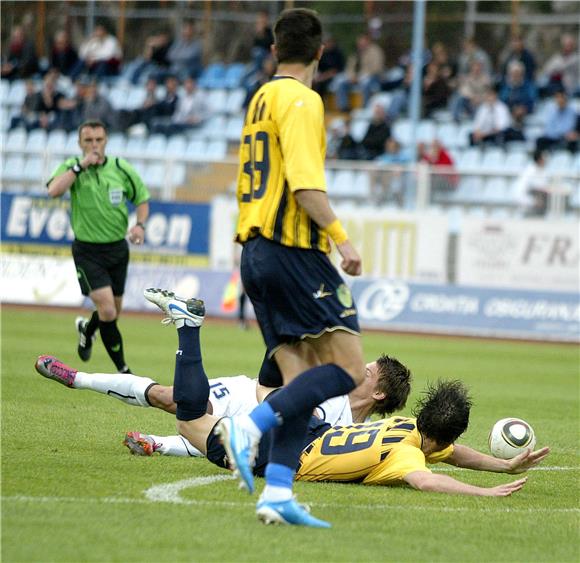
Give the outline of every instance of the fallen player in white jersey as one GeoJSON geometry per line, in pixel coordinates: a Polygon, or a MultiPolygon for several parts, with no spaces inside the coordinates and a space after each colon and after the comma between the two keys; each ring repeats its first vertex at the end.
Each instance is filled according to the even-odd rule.
{"type": "MultiPolygon", "coordinates": [[[[404,408],[410,389],[410,371],[395,359],[383,354],[377,361],[367,364],[365,381],[347,396],[336,397],[324,402],[315,411],[316,416],[333,426],[345,426],[367,420],[374,412],[383,416],[404,408]]],[[[52,356],[43,355],[39,357],[35,365],[37,372],[70,388],[90,390],[113,397],[127,404],[142,407],[154,407],[175,415],[176,405],[173,399],[173,387],[158,384],[153,379],[129,374],[89,373],[75,370],[52,356]]],[[[210,379],[210,393],[207,412],[219,418],[248,413],[276,388],[261,385],[258,380],[243,375],[210,379]]],[[[201,452],[180,435],[162,436],[133,431],[127,433],[123,442],[133,454],[149,456],[156,452],[162,455],[185,457],[204,457],[201,452]]],[[[260,379],[270,381],[275,380],[278,373],[276,363],[265,358],[261,370],[260,379]]]]}

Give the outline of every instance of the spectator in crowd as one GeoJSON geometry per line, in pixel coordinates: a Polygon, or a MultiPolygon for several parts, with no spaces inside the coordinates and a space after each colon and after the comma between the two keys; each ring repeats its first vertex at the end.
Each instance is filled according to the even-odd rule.
{"type": "Polygon", "coordinates": [[[258,72],[254,73],[247,78],[245,84],[246,92],[246,96],[243,103],[243,107],[246,108],[251,100],[255,92],[263,85],[270,81],[274,75],[276,70],[276,60],[272,57],[268,57],[263,60],[262,65],[258,72]]]}
{"type": "Polygon", "coordinates": [[[425,75],[423,79],[423,93],[422,97],[423,113],[424,117],[430,117],[435,110],[446,108],[451,91],[449,82],[450,78],[450,68],[444,65],[440,65],[433,61],[427,65],[425,75]]]}
{"type": "Polygon", "coordinates": [[[178,102],[179,98],[178,94],[179,82],[176,76],[170,75],[165,78],[165,94],[164,98],[156,102],[151,108],[151,110],[141,115],[141,121],[150,129],[154,128],[157,123],[165,123],[174,115],[178,102]]]}
{"type": "Polygon", "coordinates": [[[537,91],[534,83],[526,78],[524,64],[516,60],[514,60],[509,63],[504,81],[500,85],[499,97],[508,107],[512,113],[527,115],[533,112],[535,103],[537,98],[537,91]]]}
{"type": "Polygon", "coordinates": [[[157,94],[157,79],[149,77],[145,84],[145,97],[141,107],[133,110],[120,110],[118,117],[118,127],[123,131],[136,124],[142,122],[146,122],[154,117],[155,111],[155,107],[159,101],[157,94]]]}
{"type": "Polygon", "coordinates": [[[448,50],[445,44],[439,41],[432,44],[431,51],[432,58],[430,62],[434,63],[439,69],[440,73],[446,80],[451,81],[455,76],[457,72],[456,65],[450,61],[448,50]]]}
{"type": "Polygon", "coordinates": [[[93,78],[89,80],[84,91],[83,102],[81,112],[80,122],[95,121],[99,121],[105,124],[109,128],[113,128],[117,126],[117,121],[116,114],[107,98],[99,94],[96,80],[93,78]]]}
{"type": "Polygon", "coordinates": [[[362,91],[364,106],[368,101],[371,95],[380,89],[380,79],[384,69],[384,53],[382,48],[371,40],[370,35],[364,34],[358,37],[356,53],[348,58],[345,72],[337,76],[335,85],[337,100],[337,106],[340,111],[346,112],[350,111],[350,92],[354,86],[358,85],[362,91]]]}
{"type": "Polygon", "coordinates": [[[580,56],[576,47],[576,41],[573,35],[569,34],[564,34],[561,39],[561,50],[548,59],[541,72],[544,82],[548,82],[548,90],[563,87],[569,95],[575,94],[580,88],[580,76],[579,72],[580,60],[580,56]]]}
{"type": "Polygon", "coordinates": [[[469,73],[459,77],[457,91],[451,101],[451,110],[454,120],[458,123],[466,114],[469,118],[473,118],[477,109],[483,101],[487,90],[491,87],[492,83],[491,76],[484,71],[484,66],[481,60],[476,59],[472,61],[469,73]]]}
{"type": "Polygon", "coordinates": [[[508,74],[509,68],[512,62],[516,61],[522,64],[524,68],[524,76],[526,81],[533,83],[535,79],[536,61],[532,52],[526,48],[523,38],[520,34],[514,34],[511,39],[509,49],[501,58],[501,77],[504,82],[508,74]]]}
{"type": "Polygon", "coordinates": [[[360,157],[360,146],[353,138],[350,131],[350,119],[337,118],[330,124],[327,145],[327,158],[331,159],[352,160],[358,160],[360,157]]]}
{"type": "Polygon", "coordinates": [[[333,36],[327,36],[324,41],[324,50],[318,65],[318,69],[314,79],[313,88],[318,92],[321,97],[325,96],[332,81],[338,74],[343,72],[345,68],[345,58],[343,53],[333,36]]]}
{"type": "Polygon", "coordinates": [[[546,160],[546,152],[536,149],[533,155],[533,162],[529,163],[515,183],[514,190],[515,199],[523,210],[524,216],[531,217],[540,217],[545,216],[547,211],[548,195],[551,190],[551,179],[547,173],[545,168],[546,160]]]}
{"type": "Polygon", "coordinates": [[[37,97],[38,93],[34,82],[31,78],[25,81],[25,97],[22,105],[20,109],[20,114],[11,118],[11,122],[10,129],[21,127],[25,127],[28,131],[34,128],[38,118],[36,110],[37,104],[37,97]]]}
{"type": "Polygon", "coordinates": [[[482,69],[483,73],[491,76],[492,72],[492,65],[489,55],[484,50],[479,47],[473,38],[469,37],[464,40],[462,50],[458,58],[458,75],[460,76],[470,73],[472,61],[480,61],[483,67],[482,69]]]}
{"type": "Polygon", "coordinates": [[[185,80],[183,84],[185,93],[178,98],[175,111],[170,117],[165,119],[159,117],[155,122],[153,129],[153,133],[162,133],[169,136],[201,125],[209,117],[209,107],[206,99],[206,95],[198,90],[196,80],[190,77],[185,80]]]}
{"type": "Polygon", "coordinates": [[[78,56],[77,52],[72,45],[68,33],[64,30],[60,30],[55,33],[50,50],[50,64],[51,68],[56,68],[63,76],[70,76],[78,62],[78,56]]]}
{"type": "Polygon", "coordinates": [[[422,143],[418,143],[418,155],[419,161],[426,162],[435,169],[431,178],[431,184],[433,192],[449,192],[457,187],[459,180],[458,176],[452,169],[454,165],[453,159],[438,139],[434,139],[429,145],[422,143]],[[442,168],[441,172],[438,168],[442,168]]]}
{"type": "Polygon", "coordinates": [[[372,160],[382,153],[385,145],[385,141],[391,136],[391,129],[387,122],[387,115],[384,106],[377,102],[373,107],[372,119],[361,142],[362,152],[362,157],[367,160],[372,160]]]}
{"type": "Polygon", "coordinates": [[[95,76],[98,78],[117,75],[119,70],[122,57],[122,53],[120,44],[117,38],[109,32],[103,23],[98,23],[95,27],[92,34],[82,43],[79,49],[79,60],[75,67],[71,73],[71,77],[76,77],[82,73],[87,73],[95,76]]]}
{"type": "Polygon", "coordinates": [[[60,100],[64,97],[62,93],[57,90],[57,83],[59,75],[58,71],[54,70],[49,70],[44,77],[41,91],[36,94],[36,103],[34,108],[37,118],[35,122],[31,124],[31,128],[41,128],[48,131],[55,127],[58,121],[59,104],[60,100]]]}
{"type": "Polygon", "coordinates": [[[125,66],[123,73],[131,83],[137,84],[152,76],[157,78],[169,68],[168,54],[171,43],[171,38],[169,33],[163,29],[152,35],[146,38],[144,50],[142,56],[138,57],[125,66]]]}
{"type": "Polygon", "coordinates": [[[484,100],[475,114],[473,131],[470,135],[470,144],[473,146],[484,143],[495,144],[503,144],[505,131],[511,126],[511,116],[507,105],[499,99],[495,88],[489,87],[485,93],[484,100]]]}
{"type": "Polygon", "coordinates": [[[90,83],[90,79],[86,76],[81,76],[74,81],[75,91],[72,97],[62,97],[58,102],[58,122],[56,128],[64,129],[69,132],[77,129],[82,120],[82,113],[84,104],[86,88],[90,83]]]}
{"type": "Polygon", "coordinates": [[[191,21],[184,21],[181,28],[180,37],[174,41],[169,48],[167,58],[170,64],[169,71],[172,74],[183,79],[189,76],[198,78],[202,71],[202,43],[196,36],[195,24],[191,21]]]}
{"type": "Polygon", "coordinates": [[[409,64],[406,68],[403,78],[400,80],[396,80],[383,83],[383,89],[391,90],[394,85],[398,83],[393,93],[387,112],[388,120],[393,123],[400,115],[404,111],[406,111],[412,82],[413,80],[413,65],[409,64]]]}
{"type": "Polygon", "coordinates": [[[409,150],[402,147],[402,146],[394,137],[390,137],[384,142],[383,151],[373,159],[378,163],[383,164],[409,164],[411,161],[411,155],[409,150]]]}
{"type": "Polygon", "coordinates": [[[260,10],[257,15],[254,28],[254,33],[252,42],[251,55],[254,71],[260,69],[264,60],[270,56],[271,51],[271,47],[274,42],[274,36],[269,21],[269,15],[267,11],[263,10],[260,10]]]}
{"type": "Polygon", "coordinates": [[[566,148],[573,153],[578,149],[578,144],[579,134],[577,128],[577,124],[578,116],[572,107],[568,102],[568,97],[563,88],[554,93],[552,101],[546,112],[546,115],[543,134],[536,140],[536,148],[541,151],[553,148],[566,148]]]}
{"type": "Polygon", "coordinates": [[[38,61],[34,44],[26,35],[23,26],[17,25],[12,30],[7,48],[2,58],[1,74],[1,78],[10,80],[27,78],[33,76],[38,70],[38,61]]]}

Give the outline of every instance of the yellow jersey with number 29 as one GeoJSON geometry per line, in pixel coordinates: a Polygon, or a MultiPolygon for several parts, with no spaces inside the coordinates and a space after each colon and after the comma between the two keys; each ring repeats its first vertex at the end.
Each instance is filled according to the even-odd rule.
{"type": "Polygon", "coordinates": [[[298,204],[294,196],[294,191],[307,189],[311,190],[326,191],[324,168],[326,145],[323,104],[319,95],[299,81],[291,77],[279,76],[261,87],[252,98],[247,111],[241,138],[237,191],[239,213],[236,240],[243,243],[257,234],[286,246],[319,250],[327,253],[331,250],[327,233],[316,224],[298,204]]]}
{"type": "Polygon", "coordinates": [[[453,446],[451,445],[442,450],[425,456],[421,449],[422,437],[416,427],[416,418],[392,417],[380,421],[331,428],[305,448],[302,453],[296,479],[304,481],[321,481],[356,482],[368,485],[389,485],[400,484],[406,475],[415,471],[430,471],[425,464],[443,461],[453,453],[453,446]]]}

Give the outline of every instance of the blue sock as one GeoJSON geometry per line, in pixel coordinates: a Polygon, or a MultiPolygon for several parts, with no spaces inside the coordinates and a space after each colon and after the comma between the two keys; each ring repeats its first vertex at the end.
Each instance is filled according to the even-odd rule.
{"type": "Polygon", "coordinates": [[[336,364],[327,364],[309,369],[302,373],[286,386],[275,393],[272,397],[268,397],[267,402],[271,405],[272,411],[280,416],[284,422],[303,413],[311,414],[314,408],[328,399],[337,396],[347,394],[356,387],[354,381],[346,371],[336,364]]]}
{"type": "Polygon", "coordinates": [[[276,414],[268,402],[265,401],[257,406],[249,415],[250,418],[258,428],[262,434],[279,425],[280,421],[276,414]]]}
{"type": "Polygon", "coordinates": [[[179,348],[176,354],[174,381],[173,398],[177,405],[176,412],[176,419],[185,421],[197,419],[206,414],[209,395],[209,383],[203,367],[200,340],[200,328],[187,326],[178,328],[179,348]]]}
{"type": "Polygon", "coordinates": [[[289,467],[277,463],[269,462],[265,471],[265,477],[267,485],[292,489],[293,480],[295,474],[295,470],[289,467]]]}

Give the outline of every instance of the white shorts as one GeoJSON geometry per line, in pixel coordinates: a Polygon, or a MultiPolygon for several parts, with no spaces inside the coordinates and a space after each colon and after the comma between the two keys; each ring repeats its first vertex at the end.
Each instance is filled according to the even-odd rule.
{"type": "Polygon", "coordinates": [[[209,379],[210,389],[209,399],[213,408],[213,415],[219,417],[229,417],[239,414],[249,414],[258,404],[256,396],[257,380],[248,377],[244,375],[239,376],[214,378],[209,379]]]}

